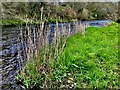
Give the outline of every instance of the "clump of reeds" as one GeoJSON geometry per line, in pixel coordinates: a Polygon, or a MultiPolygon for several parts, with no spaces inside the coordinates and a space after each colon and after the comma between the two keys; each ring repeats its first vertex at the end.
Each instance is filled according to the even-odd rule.
{"type": "Polygon", "coordinates": [[[53,82],[54,82],[53,78],[55,77],[53,73],[54,73],[53,70],[56,69],[56,64],[58,61],[59,56],[62,52],[64,49],[66,42],[67,38],[75,33],[80,32],[84,35],[85,35],[85,28],[87,27],[86,25],[78,24],[74,24],[74,33],[71,33],[71,27],[70,23],[67,27],[62,25],[62,29],[61,31],[59,27],[57,22],[55,28],[54,26],[54,31],[55,32],[51,33],[50,26],[44,24],[46,23],[42,22],[41,24],[37,25],[28,24],[26,23],[25,29],[21,29],[20,36],[20,38],[19,38],[22,44],[24,44],[25,48],[23,49],[26,56],[27,63],[24,65],[20,73],[17,78],[21,80],[18,81],[22,81],[22,82],[26,88],[33,88],[34,86],[40,88],[47,88],[54,87],[53,82]],[[52,38],[52,42],[49,41],[51,37],[50,38],[51,34],[53,34],[54,34],[52,38]]]}

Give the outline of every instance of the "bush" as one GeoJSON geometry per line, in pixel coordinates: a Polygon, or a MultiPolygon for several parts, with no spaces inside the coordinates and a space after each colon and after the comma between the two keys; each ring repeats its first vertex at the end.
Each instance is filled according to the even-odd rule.
{"type": "Polygon", "coordinates": [[[120,23],[120,18],[118,18],[116,22],[119,23],[120,23]]]}

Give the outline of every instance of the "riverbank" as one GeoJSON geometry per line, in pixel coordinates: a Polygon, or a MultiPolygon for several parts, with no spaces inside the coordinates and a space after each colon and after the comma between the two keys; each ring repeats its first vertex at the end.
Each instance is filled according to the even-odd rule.
{"type": "MultiPolygon", "coordinates": [[[[17,26],[21,26],[21,25],[25,26],[27,24],[31,24],[36,25],[41,24],[41,21],[37,21],[28,19],[27,20],[21,19],[4,19],[6,20],[2,19],[4,20],[0,20],[0,25],[2,25],[4,27],[17,26]]],[[[43,21],[48,24],[56,24],[56,20],[58,23],[68,23],[77,22],[77,20],[74,20],[74,19],[70,21],[63,19],[65,20],[59,19],[52,19],[50,18],[43,21]]],[[[94,19],[92,20],[87,20],[90,21],[98,21],[94,19]]],[[[119,21],[120,20],[116,21],[119,22],[119,21]]],[[[87,21],[82,21],[85,22],[87,21]]],[[[79,21],[79,20],[78,19],[78,21],[79,21]]],[[[106,21],[107,21],[107,20],[106,19],[106,21]]]]}
{"type": "Polygon", "coordinates": [[[5,27],[13,26],[17,26],[29,24],[40,24],[40,22],[28,20],[27,22],[27,20],[19,19],[8,19],[4,20],[0,20],[0,25],[4,26],[5,27]]]}
{"type": "MultiPolygon", "coordinates": [[[[43,63],[41,64],[42,61],[40,61],[39,57],[36,59],[26,63],[22,70],[20,75],[16,78],[21,82],[22,82],[26,89],[27,88],[40,88],[44,87],[49,88],[57,88],[55,89],[64,88],[99,88],[97,89],[104,88],[118,88],[119,86],[118,75],[119,77],[118,68],[119,63],[118,56],[118,24],[114,23],[113,24],[101,28],[95,27],[90,27],[86,29],[86,33],[85,35],[81,35],[81,33],[77,33],[74,35],[68,38],[65,47],[63,51],[59,56],[57,60],[52,60],[44,65],[43,63]]],[[[42,55],[44,54],[39,54],[42,55]]]]}
{"type": "MultiPolygon", "coordinates": [[[[29,20],[28,18],[28,20],[20,19],[4,19],[6,20],[2,19],[4,20],[0,20],[0,25],[4,26],[5,27],[14,26],[18,26],[23,25],[23,26],[27,24],[32,24],[36,25],[41,23],[42,22],[38,20],[38,21],[33,20],[29,20]]],[[[56,23],[56,21],[59,23],[65,23],[70,22],[74,22],[77,20],[73,20],[69,21],[64,19],[65,20],[59,19],[53,19],[49,18],[49,19],[44,20],[44,22],[49,23],[56,23]]]]}

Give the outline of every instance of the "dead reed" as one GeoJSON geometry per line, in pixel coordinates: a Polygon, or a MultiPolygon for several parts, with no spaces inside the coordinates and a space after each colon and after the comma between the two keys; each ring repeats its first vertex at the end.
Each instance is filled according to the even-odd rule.
{"type": "Polygon", "coordinates": [[[30,88],[31,84],[33,86],[38,83],[34,82],[31,81],[39,81],[35,79],[37,79],[39,75],[43,75],[41,77],[41,88],[49,88],[51,85],[52,81],[50,77],[54,77],[53,74],[52,70],[53,70],[55,66],[58,61],[59,56],[62,52],[64,49],[66,42],[67,38],[75,33],[80,32],[83,34],[81,35],[85,35],[85,28],[88,27],[87,25],[79,24],[74,23],[73,28],[74,30],[71,29],[71,25],[69,23],[67,26],[61,25],[61,31],[59,25],[58,27],[58,22],[54,28],[54,32],[51,32],[50,26],[44,24],[46,23],[42,22],[41,24],[37,25],[26,24],[25,28],[20,29],[20,36],[19,38],[24,47],[23,46],[24,53],[26,56],[27,64],[23,66],[23,70],[21,72],[19,76],[21,77],[20,80],[27,81],[27,79],[30,79],[29,82],[24,82],[24,86],[25,84],[26,88],[30,88]],[[50,43],[50,39],[52,38],[52,40],[50,43]],[[50,35],[53,34],[53,36],[50,35]]]}

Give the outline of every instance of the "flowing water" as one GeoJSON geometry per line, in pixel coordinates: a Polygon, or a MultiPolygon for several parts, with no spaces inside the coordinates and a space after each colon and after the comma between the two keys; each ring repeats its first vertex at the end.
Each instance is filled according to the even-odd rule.
{"type": "MultiPolygon", "coordinates": [[[[1,41],[0,42],[0,49],[1,47],[0,55],[2,58],[2,64],[0,64],[0,69],[2,72],[1,71],[2,79],[2,85],[3,90],[22,90],[16,83],[15,79],[16,73],[17,71],[21,70],[22,66],[23,63],[26,62],[25,55],[23,54],[24,48],[24,47],[28,47],[23,44],[21,44],[18,38],[20,34],[20,28],[16,27],[3,27],[2,30],[2,37],[0,37],[3,40],[1,41]]],[[[90,26],[94,26],[101,27],[106,25],[111,21],[109,20],[96,20],[92,21],[85,21],[74,23],[60,23],[58,24],[59,28],[61,28],[60,30],[62,30],[61,26],[66,26],[70,24],[73,25],[83,23],[81,24],[86,24],[90,26]]],[[[51,24],[49,25],[50,27],[50,32],[51,34],[49,40],[51,43],[52,39],[52,33],[54,33],[54,27],[57,25],[55,24],[51,24]]],[[[71,30],[74,31],[73,29],[74,29],[71,25],[71,30]]]]}

